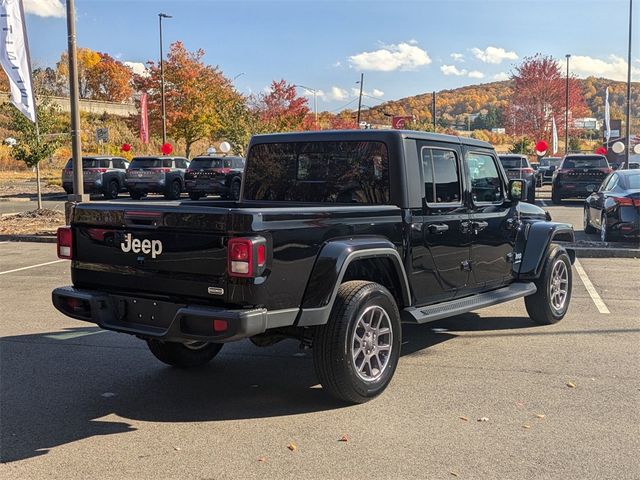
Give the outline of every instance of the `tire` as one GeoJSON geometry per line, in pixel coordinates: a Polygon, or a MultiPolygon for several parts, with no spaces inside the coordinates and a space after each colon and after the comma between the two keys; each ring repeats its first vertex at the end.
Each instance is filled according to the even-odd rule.
{"type": "Polygon", "coordinates": [[[64,188],[64,190],[67,195],[71,195],[73,194],[73,190],[71,189],[64,188]]]}
{"type": "Polygon", "coordinates": [[[528,191],[528,197],[527,202],[531,204],[535,204],[536,189],[535,182],[530,189],[528,191]]]}
{"type": "Polygon", "coordinates": [[[601,216],[600,227],[600,241],[603,242],[607,242],[611,241],[611,235],[607,227],[607,220],[606,213],[603,212],[601,216]]]}
{"type": "Polygon", "coordinates": [[[238,200],[240,196],[241,183],[237,181],[234,181],[231,186],[229,197],[232,200],[238,200]]]}
{"type": "Polygon", "coordinates": [[[204,196],[202,193],[194,192],[189,192],[189,194],[188,194],[190,199],[196,201],[203,197],[204,196]]]}
{"type": "Polygon", "coordinates": [[[140,200],[144,195],[144,193],[139,191],[133,190],[132,189],[129,193],[130,197],[135,200],[140,200]]]}
{"type": "Polygon", "coordinates": [[[585,205],[583,215],[583,229],[586,234],[591,234],[596,233],[596,229],[592,226],[589,220],[589,207],[585,205]]]}
{"type": "Polygon", "coordinates": [[[179,180],[174,180],[169,186],[169,188],[165,194],[164,195],[166,199],[172,200],[176,200],[180,198],[181,191],[182,189],[181,184],[179,180]]]}
{"type": "Polygon", "coordinates": [[[530,318],[536,323],[542,325],[549,325],[557,323],[564,318],[570,304],[572,288],[572,272],[570,259],[564,248],[553,244],[549,250],[541,275],[535,282],[537,293],[525,297],[525,306],[530,318]],[[564,287],[564,297],[557,296],[562,288],[564,287]],[[563,278],[565,281],[556,281],[563,278]]]}
{"type": "Polygon", "coordinates": [[[219,352],[224,344],[199,342],[193,342],[190,344],[186,344],[174,342],[166,342],[158,340],[147,340],[147,344],[152,354],[159,360],[166,364],[180,368],[189,368],[201,366],[212,360],[219,352]]]}
{"type": "Polygon", "coordinates": [[[557,191],[556,189],[552,188],[552,203],[556,205],[560,205],[562,203],[562,199],[560,195],[557,191]]]}
{"type": "Polygon", "coordinates": [[[103,195],[105,199],[117,199],[119,192],[120,189],[119,184],[117,180],[113,180],[109,182],[107,189],[104,193],[103,195]]]}
{"type": "Polygon", "coordinates": [[[364,403],[382,393],[390,383],[398,363],[401,344],[401,328],[399,311],[394,298],[386,288],[376,283],[363,281],[349,281],[340,286],[327,324],[319,326],[315,332],[313,343],[313,352],[315,371],[323,387],[331,396],[349,403],[364,403]],[[354,360],[353,353],[358,345],[359,352],[354,360]],[[370,330],[366,327],[374,324],[378,327],[370,330]],[[357,333],[363,336],[359,341],[357,333]],[[381,334],[379,330],[388,330],[381,334]],[[362,349],[370,346],[371,350],[362,349]],[[376,352],[369,356],[372,351],[376,352]]]}

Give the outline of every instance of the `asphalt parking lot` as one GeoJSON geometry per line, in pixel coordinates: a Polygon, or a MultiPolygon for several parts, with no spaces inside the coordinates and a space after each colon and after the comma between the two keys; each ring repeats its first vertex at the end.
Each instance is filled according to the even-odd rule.
{"type": "Polygon", "coordinates": [[[640,449],[640,334],[637,291],[640,286],[640,259],[582,259],[574,272],[573,302],[566,318],[556,326],[538,327],[527,318],[522,300],[423,326],[405,326],[402,357],[394,380],[383,396],[361,406],[345,406],[328,399],[317,384],[309,352],[300,351],[292,340],[262,350],[246,341],[226,346],[212,364],[195,371],[179,371],[160,364],[139,340],[66,318],[50,306],[50,290],[69,283],[68,262],[56,260],[54,244],[0,243],[0,251],[0,423],[0,478],[31,479],[139,478],[250,479],[318,478],[421,479],[453,478],[494,479],[601,478],[640,479],[637,453],[640,449]]]}

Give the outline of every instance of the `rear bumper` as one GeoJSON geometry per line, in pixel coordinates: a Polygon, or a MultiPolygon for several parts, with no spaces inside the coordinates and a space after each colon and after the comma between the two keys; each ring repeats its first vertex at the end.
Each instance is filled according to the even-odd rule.
{"type": "Polygon", "coordinates": [[[100,291],[77,289],[73,287],[60,287],[51,292],[53,305],[62,313],[72,318],[93,323],[105,329],[131,334],[144,338],[151,338],[177,342],[194,341],[221,342],[230,342],[262,333],[271,328],[290,326],[295,323],[299,308],[273,311],[265,309],[246,309],[232,310],[201,305],[179,304],[162,300],[119,295],[100,291]]]}
{"type": "Polygon", "coordinates": [[[207,193],[211,193],[218,194],[225,193],[229,190],[224,182],[211,181],[207,182],[198,182],[194,180],[187,179],[185,182],[185,190],[188,192],[207,193]]]}
{"type": "Polygon", "coordinates": [[[587,186],[595,186],[596,190],[602,181],[586,182],[575,182],[567,181],[557,182],[557,181],[553,183],[553,190],[562,198],[588,198],[594,190],[589,190],[587,186]]]}
{"type": "MultiPolygon", "coordinates": [[[[100,193],[103,191],[104,187],[102,180],[97,180],[89,182],[83,182],[83,188],[86,193],[100,193]]],[[[73,190],[73,182],[63,181],[63,189],[70,191],[73,190]]]]}
{"type": "Polygon", "coordinates": [[[127,190],[132,191],[146,192],[161,193],[165,191],[167,187],[166,181],[148,182],[139,182],[132,180],[126,179],[125,183],[127,190]]]}

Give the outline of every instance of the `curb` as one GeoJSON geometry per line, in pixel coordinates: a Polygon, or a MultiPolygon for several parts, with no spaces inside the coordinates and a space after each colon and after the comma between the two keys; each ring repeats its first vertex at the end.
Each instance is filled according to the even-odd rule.
{"type": "Polygon", "coordinates": [[[32,200],[29,198],[24,198],[20,197],[22,198],[0,198],[0,202],[19,202],[24,203],[29,202],[32,200]]]}
{"type": "MultiPolygon", "coordinates": [[[[0,202],[37,202],[37,197],[1,197],[0,202]]],[[[67,198],[67,195],[63,194],[57,194],[53,195],[43,195],[42,201],[52,201],[63,200],[67,198]]]]}
{"type": "Polygon", "coordinates": [[[590,241],[578,241],[580,242],[571,243],[557,242],[566,248],[574,250],[577,258],[640,258],[640,248],[633,244],[626,244],[606,243],[590,241]]]}
{"type": "Polygon", "coordinates": [[[57,238],[53,235],[0,235],[0,241],[19,242],[49,243],[57,243],[57,238]]]}

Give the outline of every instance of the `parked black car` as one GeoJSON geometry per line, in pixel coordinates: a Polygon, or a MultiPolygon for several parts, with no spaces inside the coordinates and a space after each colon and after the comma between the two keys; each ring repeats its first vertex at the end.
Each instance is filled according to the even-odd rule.
{"type": "MultiPolygon", "coordinates": [[[[262,348],[289,337],[312,349],[316,373],[324,390],[343,401],[362,403],[382,393],[394,376],[402,345],[401,321],[418,325],[522,297],[531,320],[548,326],[561,320],[569,310],[574,252],[558,243],[574,241],[573,229],[569,224],[551,222],[543,208],[523,202],[524,181],[507,179],[492,145],[477,140],[415,131],[355,130],[262,135],[251,138],[240,201],[148,202],[134,206],[125,202],[80,203],[73,208],[70,226],[58,230],[58,255],[71,260],[72,286],[53,290],[53,303],[63,314],[115,331],[131,334],[146,341],[151,352],[162,362],[184,368],[206,364],[218,354],[225,343],[247,338],[262,348]]],[[[132,361],[123,350],[120,362],[132,361]]]]}
{"type": "Polygon", "coordinates": [[[569,154],[564,157],[559,167],[554,170],[552,180],[552,202],[555,204],[560,204],[564,198],[585,198],[598,189],[605,177],[613,171],[604,155],[590,154],[569,154]]]}
{"type": "MultiPolygon", "coordinates": [[[[126,172],[130,164],[124,158],[107,156],[82,157],[83,171],[83,183],[85,193],[102,193],[105,198],[110,199],[114,199],[118,197],[119,192],[126,191],[125,182],[126,172]]],[[[67,194],[73,194],[73,160],[69,159],[62,172],[62,182],[63,188],[67,194]]]]}
{"type": "Polygon", "coordinates": [[[230,198],[236,200],[239,198],[243,171],[245,162],[244,158],[236,156],[226,156],[208,155],[193,158],[185,174],[185,184],[186,190],[192,200],[197,200],[209,194],[214,194],[219,196],[224,199],[230,198]]]}
{"type": "Polygon", "coordinates": [[[157,157],[135,157],[132,161],[126,175],[126,185],[132,199],[139,199],[150,193],[161,193],[168,199],[178,199],[184,190],[184,176],[189,164],[188,159],[181,157],[172,157],[161,156],[157,157]]]}
{"type": "Polygon", "coordinates": [[[537,171],[538,181],[538,185],[541,186],[552,183],[552,179],[554,170],[559,166],[562,161],[562,157],[545,157],[540,159],[539,166],[537,171]]]}
{"type": "Polygon", "coordinates": [[[584,207],[584,232],[589,233],[595,233],[599,229],[601,241],[608,241],[616,239],[637,239],[640,235],[640,170],[617,170],[609,175],[602,183],[598,191],[593,193],[586,199],[584,207]]]}
{"type": "Polygon", "coordinates": [[[508,155],[500,155],[499,158],[502,165],[507,175],[507,179],[520,179],[525,181],[527,190],[526,201],[533,204],[535,202],[536,180],[535,171],[531,166],[526,156],[517,154],[510,154],[508,155]]]}

